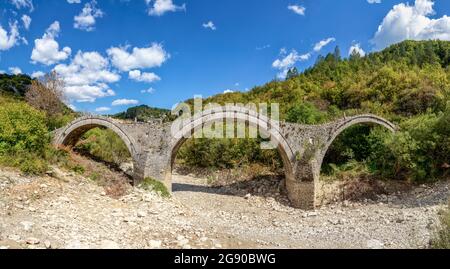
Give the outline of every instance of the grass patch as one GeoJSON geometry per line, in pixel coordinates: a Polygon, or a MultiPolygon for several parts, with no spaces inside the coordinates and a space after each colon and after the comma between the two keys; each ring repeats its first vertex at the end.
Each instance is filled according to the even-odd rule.
{"type": "Polygon", "coordinates": [[[145,178],[139,185],[139,187],[149,191],[153,191],[157,193],[162,197],[164,198],[168,198],[171,196],[170,193],[164,184],[160,181],[150,178],[145,178]]]}
{"type": "Polygon", "coordinates": [[[435,238],[431,243],[431,247],[435,249],[450,249],[450,202],[449,204],[449,208],[447,208],[444,212],[441,218],[441,225],[439,231],[436,233],[435,238]]]}

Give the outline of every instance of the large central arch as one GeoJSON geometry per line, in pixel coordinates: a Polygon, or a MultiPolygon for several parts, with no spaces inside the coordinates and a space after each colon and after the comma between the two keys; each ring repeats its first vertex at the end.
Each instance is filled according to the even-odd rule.
{"type": "Polygon", "coordinates": [[[177,132],[172,133],[173,139],[171,144],[172,148],[170,152],[170,159],[168,165],[166,176],[166,180],[170,184],[171,182],[172,172],[175,160],[178,152],[181,147],[187,140],[193,136],[194,132],[210,124],[231,120],[234,122],[241,122],[253,127],[258,128],[259,132],[267,137],[269,137],[281,156],[284,168],[286,178],[293,178],[294,174],[292,162],[295,158],[295,155],[284,136],[280,127],[279,122],[273,120],[249,108],[237,106],[225,106],[220,108],[209,109],[197,114],[190,118],[184,120],[177,132]]]}

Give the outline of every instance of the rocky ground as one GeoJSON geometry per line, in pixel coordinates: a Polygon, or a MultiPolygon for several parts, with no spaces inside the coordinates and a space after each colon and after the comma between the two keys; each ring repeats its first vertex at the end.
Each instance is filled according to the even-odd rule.
{"type": "Polygon", "coordinates": [[[233,186],[218,188],[208,188],[206,180],[186,176],[174,175],[174,193],[172,198],[164,199],[150,192],[129,186],[122,198],[113,198],[99,185],[81,176],[56,169],[53,176],[35,178],[22,176],[15,171],[2,169],[0,173],[0,249],[15,248],[223,248],[426,248],[438,221],[438,214],[450,197],[450,182],[440,182],[430,186],[417,187],[406,192],[380,196],[375,200],[350,201],[326,206],[316,211],[308,212],[291,208],[284,196],[271,192],[267,196],[257,187],[233,186]]]}

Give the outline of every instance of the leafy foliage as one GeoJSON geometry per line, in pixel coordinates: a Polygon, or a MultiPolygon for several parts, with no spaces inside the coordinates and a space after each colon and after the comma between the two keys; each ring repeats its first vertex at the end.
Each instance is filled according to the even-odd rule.
{"type": "Polygon", "coordinates": [[[174,118],[171,114],[170,110],[156,108],[150,107],[146,105],[143,105],[139,106],[130,108],[125,112],[124,112],[114,115],[114,117],[119,119],[136,120],[140,122],[146,122],[150,120],[157,119],[162,119],[166,121],[169,121],[174,119],[174,118]]]}
{"type": "Polygon", "coordinates": [[[130,160],[131,156],[127,147],[118,135],[111,130],[107,129],[95,128],[83,135],[76,147],[77,150],[87,153],[92,156],[98,159],[106,162],[120,165],[122,163],[130,160]]]}
{"type": "Polygon", "coordinates": [[[164,184],[160,181],[150,178],[146,178],[140,183],[139,187],[140,187],[146,190],[151,191],[158,193],[161,197],[168,198],[171,196],[170,193],[164,184]]]}
{"type": "Polygon", "coordinates": [[[0,74],[0,94],[6,94],[4,93],[13,94],[19,97],[24,97],[28,89],[31,84],[32,80],[29,76],[25,75],[16,75],[0,74]]]}

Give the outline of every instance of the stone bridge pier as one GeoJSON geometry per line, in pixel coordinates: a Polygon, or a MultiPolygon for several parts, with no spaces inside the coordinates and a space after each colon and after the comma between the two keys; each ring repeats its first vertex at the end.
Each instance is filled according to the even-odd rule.
{"type": "Polygon", "coordinates": [[[259,127],[259,132],[271,139],[273,145],[278,149],[283,161],[286,180],[286,189],[290,200],[294,207],[305,209],[314,209],[317,205],[317,186],[319,181],[321,165],[328,149],[339,134],[348,128],[356,124],[374,124],[383,126],[394,133],[397,127],[390,122],[374,115],[361,115],[343,118],[336,121],[320,125],[305,125],[281,122],[276,122],[254,111],[241,107],[228,107],[222,111],[214,110],[208,110],[186,119],[180,119],[172,123],[164,123],[158,122],[142,123],[126,122],[104,117],[94,116],[87,116],[76,119],[65,127],[55,131],[53,142],[55,146],[74,146],[83,134],[89,130],[98,127],[108,128],[115,132],[124,142],[132,156],[134,167],[134,178],[135,184],[147,177],[162,181],[171,192],[172,186],[172,170],[177,153],[185,141],[196,131],[200,130],[204,127],[219,122],[244,122],[249,126],[259,127]]]}

